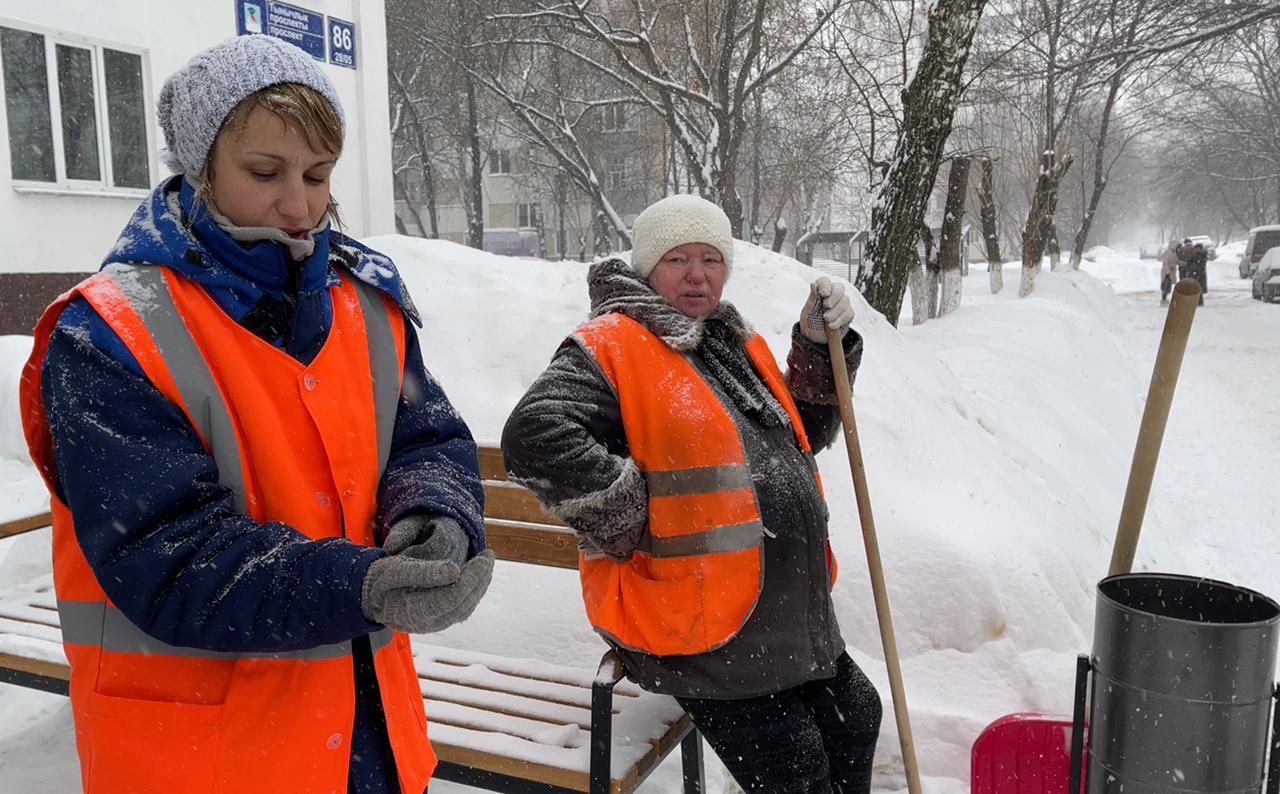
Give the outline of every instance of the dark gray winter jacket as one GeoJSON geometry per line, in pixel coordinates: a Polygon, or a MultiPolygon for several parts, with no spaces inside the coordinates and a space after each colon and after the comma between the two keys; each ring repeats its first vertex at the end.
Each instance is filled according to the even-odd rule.
{"type": "MultiPolygon", "coordinates": [[[[620,260],[609,260],[593,266],[588,277],[593,316],[618,311],[643,323],[673,349],[683,352],[717,394],[739,428],[764,525],[764,583],[756,608],[737,636],[712,652],[689,656],[659,656],[618,648],[630,676],[648,690],[685,697],[745,698],[774,692],[835,675],[835,661],[844,649],[832,606],[826,560],[827,510],[785,414],[753,369],[742,343],[752,332],[731,304],[724,303],[706,320],[691,320],[665,301],[620,260]]],[[[584,548],[625,560],[647,531],[647,492],[643,476],[629,454],[617,396],[589,353],[571,339],[565,342],[513,411],[503,432],[502,447],[512,476],[530,488],[551,512],[577,531],[584,548]]],[[[840,425],[828,351],[804,338],[794,327],[786,377],[813,450],[829,447],[840,425]]],[[[851,379],[861,359],[862,339],[851,329],[843,340],[851,379]]]]}

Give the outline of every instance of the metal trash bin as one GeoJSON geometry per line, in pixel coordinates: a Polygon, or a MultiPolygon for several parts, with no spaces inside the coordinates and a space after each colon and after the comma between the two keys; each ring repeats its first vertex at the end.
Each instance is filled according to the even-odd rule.
{"type": "Polygon", "coordinates": [[[1143,573],[1111,576],[1099,582],[1092,659],[1093,684],[1088,735],[1087,794],[1147,794],[1157,792],[1262,792],[1270,718],[1273,704],[1280,605],[1260,593],[1215,580],[1168,574],[1143,573]]]}

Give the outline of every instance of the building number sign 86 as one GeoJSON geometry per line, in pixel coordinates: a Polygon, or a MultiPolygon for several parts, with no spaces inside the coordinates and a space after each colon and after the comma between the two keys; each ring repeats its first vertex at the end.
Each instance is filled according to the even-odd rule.
{"type": "Polygon", "coordinates": [[[334,25],[331,30],[332,38],[332,46],[334,50],[341,50],[346,52],[350,52],[353,46],[352,31],[349,27],[334,25]]]}
{"type": "Polygon", "coordinates": [[[354,24],[331,17],[329,17],[329,61],[335,65],[356,69],[355,33],[354,24]]]}

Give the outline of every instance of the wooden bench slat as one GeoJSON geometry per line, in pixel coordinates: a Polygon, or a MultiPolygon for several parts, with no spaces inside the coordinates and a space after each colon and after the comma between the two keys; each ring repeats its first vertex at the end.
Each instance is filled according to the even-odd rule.
{"type": "Polygon", "coordinates": [[[23,672],[40,675],[65,681],[69,681],[69,668],[67,664],[60,664],[44,660],[28,658],[24,656],[0,652],[0,667],[17,670],[23,672]]]}
{"type": "Polygon", "coordinates": [[[436,698],[424,691],[425,706],[428,717],[429,732],[432,723],[452,725],[499,735],[509,736],[545,747],[569,749],[590,746],[590,721],[584,730],[576,721],[562,724],[535,719],[436,698]]]}
{"type": "MultiPolygon", "coordinates": [[[[450,725],[433,726],[428,717],[429,732],[434,750],[441,761],[477,769],[482,769],[509,776],[581,792],[589,792],[589,774],[562,766],[553,766],[540,762],[548,756],[547,748],[529,743],[528,757],[511,757],[519,754],[518,743],[507,737],[499,737],[508,741],[494,741],[494,737],[483,732],[450,725]],[[495,750],[477,749],[476,744],[495,746],[495,750]]],[[[560,754],[572,757],[584,750],[562,750],[560,754]]],[[[612,791],[619,792],[616,780],[612,791]]]]}
{"type": "Polygon", "coordinates": [[[465,707],[470,707],[541,723],[545,726],[576,724],[579,728],[590,731],[590,709],[538,698],[522,697],[503,690],[480,688],[425,678],[421,678],[421,687],[424,697],[465,707]]]}
{"type": "Polygon", "coordinates": [[[659,765],[666,756],[679,744],[681,740],[692,727],[690,718],[682,713],[678,720],[672,724],[659,740],[650,743],[650,750],[638,761],[632,764],[622,778],[611,779],[610,789],[613,794],[633,791],[648,774],[659,765]]]}
{"type": "Polygon", "coordinates": [[[482,480],[498,480],[505,481],[509,479],[501,449],[497,447],[479,446],[478,451],[480,473],[482,480]]]}
{"type": "Polygon", "coordinates": [[[485,522],[487,544],[500,559],[576,570],[578,566],[577,538],[572,530],[498,519],[490,519],[485,522]]]}
{"type": "Polygon", "coordinates": [[[43,513],[0,523],[0,538],[8,537],[50,526],[51,522],[51,513],[47,511],[43,513]]]}
{"type": "Polygon", "coordinates": [[[487,517],[561,526],[565,526],[560,520],[547,513],[533,493],[521,486],[507,482],[486,481],[484,485],[485,495],[485,513],[487,517]]]}
{"type": "Polygon", "coordinates": [[[481,664],[473,664],[461,667],[436,662],[415,657],[415,667],[421,678],[485,690],[502,692],[561,706],[590,709],[590,686],[573,685],[538,677],[507,675],[481,664]]]}

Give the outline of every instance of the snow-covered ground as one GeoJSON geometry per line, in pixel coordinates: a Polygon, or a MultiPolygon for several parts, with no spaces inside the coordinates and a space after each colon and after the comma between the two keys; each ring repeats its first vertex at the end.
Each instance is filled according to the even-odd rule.
{"type": "MultiPolygon", "coordinates": [[[[1082,274],[1042,273],[1033,297],[1017,299],[1017,266],[1006,269],[1006,291],[991,297],[981,264],[965,280],[963,306],[947,318],[896,330],[855,298],[867,350],[855,397],[924,788],[932,794],[967,792],[969,746],[983,726],[1001,714],[1021,710],[1068,711],[1076,653],[1090,649],[1095,583],[1106,571],[1138,424],[1165,313],[1158,304],[1158,262],[1100,247],[1091,251],[1082,274]]],[[[1275,481],[1280,468],[1280,308],[1251,301],[1228,246],[1210,266],[1210,292],[1193,328],[1138,551],[1136,568],[1213,576],[1280,596],[1280,506],[1275,481]]],[[[496,442],[508,411],[586,310],[585,265],[499,258],[444,242],[387,237],[369,241],[396,259],[428,324],[422,333],[427,362],[482,441],[496,442]]],[[[586,625],[573,575],[500,562],[490,593],[471,621],[434,637],[432,642],[590,667],[603,646],[586,625]]],[[[68,710],[65,700],[0,684],[0,791],[67,792],[79,785],[68,710]]],[[[888,706],[889,693],[845,454],[840,443],[818,457],[831,506],[834,546],[844,565],[834,596],[851,653],[876,681],[888,706]]],[[[814,271],[788,259],[740,242],[725,297],[742,308],[780,357],[814,271]]],[[[16,381],[30,338],[0,338],[0,521],[39,507],[44,492],[24,456],[16,410],[16,381]]],[[[48,571],[48,538],[32,535],[0,543],[0,588],[48,571]]],[[[886,713],[878,760],[877,790],[894,791],[904,787],[894,719],[886,713]]],[[[654,793],[679,791],[679,763],[672,758],[641,790],[654,793]]],[[[721,791],[723,771],[708,754],[709,789],[721,791]]],[[[465,790],[443,782],[431,788],[437,794],[465,790]]]]}

